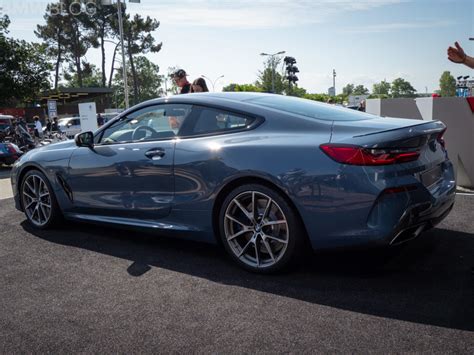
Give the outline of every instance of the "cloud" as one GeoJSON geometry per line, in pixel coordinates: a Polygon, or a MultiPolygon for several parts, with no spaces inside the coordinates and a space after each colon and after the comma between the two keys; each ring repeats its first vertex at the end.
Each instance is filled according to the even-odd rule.
{"type": "Polygon", "coordinates": [[[237,1],[221,0],[189,0],[175,1],[165,0],[151,4],[129,5],[129,11],[144,13],[158,17],[162,23],[193,27],[237,28],[242,29],[261,29],[279,27],[287,27],[326,22],[329,16],[345,12],[366,11],[385,6],[404,2],[408,0],[362,0],[358,1],[348,0],[295,0],[291,1],[283,0],[241,0],[237,1]]]}
{"type": "Polygon", "coordinates": [[[414,22],[410,23],[408,22],[376,24],[371,25],[367,25],[359,27],[349,27],[341,29],[342,32],[349,33],[381,33],[393,31],[411,30],[431,28],[436,28],[452,26],[455,23],[451,21],[442,21],[420,22],[414,22]]]}

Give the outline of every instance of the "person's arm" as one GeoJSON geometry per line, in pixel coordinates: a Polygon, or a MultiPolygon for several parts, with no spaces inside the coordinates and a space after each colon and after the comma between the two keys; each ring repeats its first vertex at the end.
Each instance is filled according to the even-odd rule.
{"type": "Polygon", "coordinates": [[[474,57],[467,56],[463,49],[459,44],[458,42],[455,42],[455,48],[453,47],[449,47],[447,51],[448,57],[449,60],[455,63],[462,64],[464,64],[469,67],[474,69],[474,57]]]}
{"type": "Polygon", "coordinates": [[[469,67],[473,69],[474,69],[474,57],[466,56],[466,58],[464,64],[469,67]]]}

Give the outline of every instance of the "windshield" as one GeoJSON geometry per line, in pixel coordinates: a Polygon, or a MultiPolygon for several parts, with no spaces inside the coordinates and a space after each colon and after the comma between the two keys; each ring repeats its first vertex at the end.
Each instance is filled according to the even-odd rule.
{"type": "Polygon", "coordinates": [[[304,99],[280,95],[269,95],[267,96],[259,97],[246,100],[244,101],[257,105],[267,107],[290,113],[323,120],[334,121],[352,121],[372,119],[378,118],[376,116],[342,107],[321,103],[311,100],[304,99]]]}

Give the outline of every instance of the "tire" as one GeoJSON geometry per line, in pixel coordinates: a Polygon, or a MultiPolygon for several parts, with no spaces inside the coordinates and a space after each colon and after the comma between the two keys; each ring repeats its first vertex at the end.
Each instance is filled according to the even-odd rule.
{"type": "Polygon", "coordinates": [[[20,185],[20,197],[22,206],[26,217],[28,221],[34,228],[41,229],[47,229],[58,224],[62,218],[62,216],[53,190],[46,176],[41,172],[37,170],[31,170],[26,173],[20,185]]]}
{"type": "Polygon", "coordinates": [[[248,271],[260,273],[270,273],[281,270],[294,260],[301,254],[303,244],[305,239],[304,230],[296,213],[282,195],[272,189],[260,184],[248,184],[239,187],[230,192],[222,204],[219,215],[219,227],[220,237],[227,252],[235,262],[248,271]],[[256,204],[257,208],[253,208],[256,204]]]}

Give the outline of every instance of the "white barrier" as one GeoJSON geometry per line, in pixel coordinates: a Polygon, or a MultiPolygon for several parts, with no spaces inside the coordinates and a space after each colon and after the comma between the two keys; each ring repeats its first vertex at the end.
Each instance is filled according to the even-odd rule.
{"type": "Polygon", "coordinates": [[[474,188],[474,98],[469,98],[472,102],[472,108],[467,99],[454,97],[450,98],[430,97],[426,98],[408,99],[410,98],[387,99],[368,99],[366,102],[366,112],[386,117],[392,117],[407,118],[427,120],[439,120],[443,122],[447,125],[448,129],[445,135],[445,139],[450,158],[455,167],[458,185],[474,188]]]}

